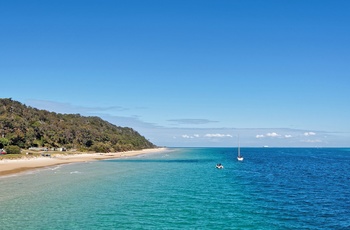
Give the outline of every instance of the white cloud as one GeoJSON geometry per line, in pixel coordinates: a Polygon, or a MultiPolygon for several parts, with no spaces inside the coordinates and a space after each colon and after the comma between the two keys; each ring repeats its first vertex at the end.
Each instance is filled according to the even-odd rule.
{"type": "Polygon", "coordinates": [[[31,106],[35,107],[35,108],[47,110],[49,111],[53,111],[57,113],[61,113],[65,114],[68,113],[77,114],[94,113],[98,112],[98,113],[110,111],[125,111],[130,109],[120,106],[115,105],[113,106],[104,106],[106,107],[100,106],[101,107],[95,106],[90,107],[84,106],[79,106],[68,103],[57,102],[53,101],[39,100],[29,100],[27,103],[31,106]]]}
{"type": "Polygon", "coordinates": [[[306,132],[305,131],[304,136],[313,136],[317,134],[313,132],[312,132],[306,132]]]}
{"type": "Polygon", "coordinates": [[[232,137],[232,135],[228,134],[220,134],[216,133],[218,134],[205,134],[205,137],[217,137],[221,138],[226,137],[232,137]]]}
{"type": "Polygon", "coordinates": [[[189,124],[192,125],[199,125],[204,124],[215,123],[219,121],[214,121],[206,119],[172,119],[167,121],[172,122],[176,124],[183,125],[189,124]]]}
{"type": "Polygon", "coordinates": [[[274,132],[270,133],[267,133],[266,136],[272,137],[276,137],[280,136],[280,135],[274,132]]]}
{"type": "Polygon", "coordinates": [[[190,139],[201,137],[200,136],[199,134],[189,135],[185,134],[180,136],[183,138],[190,139]]]}
{"type": "MultiPolygon", "coordinates": [[[[205,134],[204,137],[215,138],[219,138],[232,137],[232,135],[228,134],[221,134],[217,133],[215,134],[205,134]]],[[[189,134],[185,134],[181,135],[182,138],[189,139],[199,138],[202,137],[198,134],[188,135],[189,134]]]]}
{"type": "Polygon", "coordinates": [[[313,143],[320,143],[323,141],[319,140],[303,140],[300,142],[313,143]]]}
{"type": "MultiPolygon", "coordinates": [[[[274,132],[270,133],[266,133],[266,135],[260,134],[256,135],[257,140],[258,139],[260,138],[271,137],[281,137],[281,135],[274,132]]],[[[289,134],[285,134],[284,137],[285,138],[292,138],[293,136],[289,134]]]]}
{"type": "Polygon", "coordinates": [[[275,133],[277,132],[273,132],[269,133],[265,133],[267,134],[265,135],[260,134],[256,135],[256,138],[273,137],[279,137],[282,135],[275,133]]]}

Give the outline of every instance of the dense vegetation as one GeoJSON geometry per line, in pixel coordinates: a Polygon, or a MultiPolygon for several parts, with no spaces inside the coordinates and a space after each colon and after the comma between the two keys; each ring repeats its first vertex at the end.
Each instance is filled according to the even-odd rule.
{"type": "Polygon", "coordinates": [[[85,117],[78,114],[61,114],[33,108],[11,99],[0,99],[0,148],[8,146],[17,146],[23,149],[31,147],[38,147],[57,148],[64,147],[69,149],[73,148],[82,151],[108,152],[136,150],[156,147],[137,132],[130,128],[117,126],[105,121],[98,117],[85,117]]]}

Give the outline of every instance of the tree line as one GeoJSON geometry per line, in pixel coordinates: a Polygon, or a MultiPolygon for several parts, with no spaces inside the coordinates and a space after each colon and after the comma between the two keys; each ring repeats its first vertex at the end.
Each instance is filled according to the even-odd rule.
{"type": "Polygon", "coordinates": [[[68,149],[76,149],[80,151],[109,152],[117,152],[122,151],[137,150],[157,147],[132,128],[116,126],[98,117],[89,117],[78,114],[63,114],[41,110],[27,106],[10,98],[0,99],[0,149],[9,146],[18,146],[19,148],[26,149],[30,147],[38,147],[57,148],[64,147],[68,149]]]}

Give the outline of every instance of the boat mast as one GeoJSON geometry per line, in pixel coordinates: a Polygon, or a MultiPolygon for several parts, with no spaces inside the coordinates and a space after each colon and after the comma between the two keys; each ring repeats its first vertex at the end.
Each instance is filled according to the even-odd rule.
{"type": "Polygon", "coordinates": [[[238,135],[238,157],[240,157],[240,147],[239,134],[238,135]]]}

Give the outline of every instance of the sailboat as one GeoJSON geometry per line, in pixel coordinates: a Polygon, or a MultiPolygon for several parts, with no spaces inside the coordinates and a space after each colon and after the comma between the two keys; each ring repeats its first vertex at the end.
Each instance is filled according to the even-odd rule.
{"type": "Polygon", "coordinates": [[[239,161],[243,161],[244,159],[242,155],[241,157],[240,151],[240,147],[239,134],[238,137],[238,153],[237,160],[239,161]]]}

